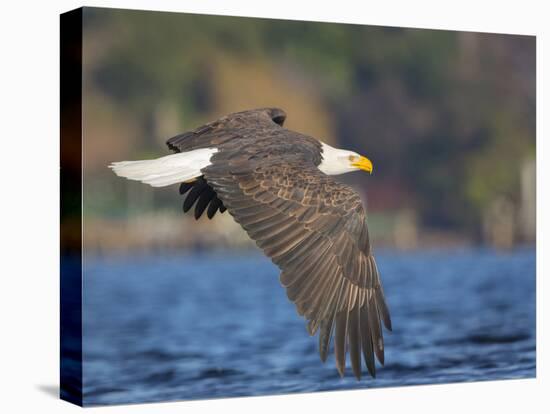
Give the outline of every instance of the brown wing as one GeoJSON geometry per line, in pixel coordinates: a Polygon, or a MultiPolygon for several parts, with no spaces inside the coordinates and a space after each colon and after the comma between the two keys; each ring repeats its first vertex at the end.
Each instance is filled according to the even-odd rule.
{"type": "MultiPolygon", "coordinates": [[[[250,143],[256,147],[261,140],[278,140],[282,137],[286,137],[294,133],[282,128],[287,114],[280,108],[262,108],[253,110],[244,111],[230,114],[215,121],[175,136],[167,140],[168,147],[175,152],[185,152],[201,148],[236,147],[242,152],[250,143]]],[[[180,194],[187,194],[183,206],[183,211],[187,212],[195,206],[195,218],[199,219],[205,210],[209,219],[213,218],[217,211],[224,212],[226,208],[206,181],[202,177],[194,181],[182,183],[180,187],[180,194]]],[[[315,140],[310,139],[310,146],[315,146],[315,140]]]]}
{"type": "Polygon", "coordinates": [[[259,108],[261,109],[250,110],[230,114],[219,119],[199,127],[192,131],[185,132],[168,139],[166,143],[170,150],[177,152],[184,152],[201,148],[222,146],[235,139],[247,141],[247,140],[256,142],[263,137],[272,137],[289,132],[282,127],[286,118],[286,114],[282,109],[276,108],[259,108]]]}
{"type": "Polygon", "coordinates": [[[335,347],[336,365],[340,375],[344,375],[347,346],[354,374],[359,380],[361,373],[361,349],[370,374],[375,377],[374,355],[384,364],[384,349],[380,318],[391,331],[391,323],[375,261],[371,251],[363,206],[359,196],[350,188],[335,181],[321,172],[314,165],[297,158],[265,157],[254,163],[248,158],[235,155],[233,158],[216,154],[212,165],[203,170],[205,178],[234,218],[282,271],[280,280],[297,309],[308,321],[307,330],[312,336],[319,330],[319,350],[322,361],[326,361],[333,332],[335,333],[335,347]]]}

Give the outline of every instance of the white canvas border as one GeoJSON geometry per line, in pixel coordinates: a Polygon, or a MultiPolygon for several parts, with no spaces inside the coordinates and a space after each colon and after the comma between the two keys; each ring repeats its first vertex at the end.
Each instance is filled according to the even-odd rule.
{"type": "MultiPolygon", "coordinates": [[[[2,120],[1,124],[2,148],[0,165],[3,186],[0,218],[3,242],[0,290],[2,342],[1,359],[2,396],[0,403],[3,412],[25,412],[56,413],[73,412],[79,409],[52,396],[58,381],[59,237],[58,225],[59,191],[58,175],[59,157],[59,13],[81,6],[80,2],[60,0],[56,2],[14,2],[3,5],[0,44],[2,60],[2,120]]],[[[397,388],[308,394],[110,407],[85,411],[173,413],[188,410],[203,412],[287,412],[304,411],[339,412],[344,411],[449,413],[488,412],[537,412],[539,406],[548,405],[547,332],[542,324],[549,316],[542,298],[549,295],[542,276],[550,274],[548,255],[548,220],[543,214],[549,210],[548,195],[543,189],[548,177],[548,141],[541,138],[546,135],[548,84],[541,75],[549,72],[547,15],[543,2],[463,1],[446,2],[427,1],[362,2],[347,0],[332,2],[301,2],[286,0],[265,2],[237,0],[228,1],[198,0],[194,1],[106,0],[86,2],[86,6],[95,6],[176,11],[368,24],[537,35],[537,209],[538,213],[537,264],[537,379],[448,385],[401,387],[397,388]]]]}

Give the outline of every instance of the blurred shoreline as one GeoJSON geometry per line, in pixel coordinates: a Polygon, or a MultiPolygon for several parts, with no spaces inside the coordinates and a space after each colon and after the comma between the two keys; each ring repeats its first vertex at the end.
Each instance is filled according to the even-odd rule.
{"type": "Polygon", "coordinates": [[[246,249],[256,246],[227,213],[196,222],[190,214],[182,214],[174,188],[152,188],[117,177],[107,166],[114,161],[156,158],[167,154],[165,139],[236,111],[267,106],[284,108],[288,116],[285,127],[317,138],[329,144],[359,152],[374,161],[375,175],[369,178],[355,173],[336,178],[358,191],[367,207],[369,232],[375,248],[388,247],[404,250],[484,246],[505,250],[536,242],[536,99],[535,76],[536,49],[535,37],[307,22],[86,8],[83,17],[82,149],[74,150],[67,141],[64,156],[76,167],[82,166],[82,198],[70,192],[62,193],[64,239],[71,249],[80,249],[80,218],[83,222],[84,248],[94,252],[231,249],[246,249]]]}
{"type": "MultiPolygon", "coordinates": [[[[228,213],[217,216],[214,220],[203,219],[196,221],[190,216],[177,211],[171,212],[161,211],[147,214],[142,214],[122,219],[90,218],[84,220],[83,242],[85,251],[99,255],[143,253],[195,252],[212,251],[244,251],[257,249],[255,244],[228,213]]],[[[525,247],[534,247],[536,243],[520,239],[512,241],[476,240],[450,231],[423,228],[414,224],[408,213],[389,219],[387,215],[378,215],[374,214],[369,217],[369,226],[371,238],[375,250],[384,249],[392,249],[402,251],[431,250],[447,250],[485,247],[503,251],[509,251],[525,247]]]]}

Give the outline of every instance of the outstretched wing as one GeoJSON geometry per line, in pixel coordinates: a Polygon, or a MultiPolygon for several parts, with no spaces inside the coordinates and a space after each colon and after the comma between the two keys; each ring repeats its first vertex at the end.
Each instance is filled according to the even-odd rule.
{"type": "Polygon", "coordinates": [[[279,135],[288,133],[288,131],[282,128],[287,114],[282,110],[278,108],[262,108],[259,109],[233,113],[199,127],[192,131],[185,132],[168,139],[166,143],[170,150],[177,152],[184,152],[201,148],[209,148],[223,146],[237,137],[242,143],[248,141],[257,141],[267,137],[271,138],[279,135]]]}
{"type": "MultiPolygon", "coordinates": [[[[237,146],[241,151],[251,142],[256,146],[262,139],[270,140],[291,133],[282,127],[286,118],[286,114],[281,108],[263,108],[230,114],[215,121],[175,136],[167,140],[167,146],[176,153],[191,151],[203,148],[212,148],[237,146]]],[[[184,195],[187,193],[183,206],[184,213],[188,211],[195,205],[195,218],[199,219],[206,209],[208,218],[212,219],[217,211],[224,212],[226,208],[213,189],[202,177],[194,181],[185,182],[180,185],[180,194],[184,195]]]]}
{"type": "Polygon", "coordinates": [[[375,377],[374,355],[384,364],[384,346],[380,320],[391,331],[390,316],[386,305],[377,267],[371,250],[363,205],[357,193],[347,186],[337,182],[317,169],[314,165],[296,157],[264,157],[254,161],[235,152],[233,157],[220,154],[213,157],[212,165],[203,170],[205,178],[234,218],[281,270],[280,281],[285,288],[289,299],[294,302],[299,313],[307,319],[308,332],[313,336],[319,329],[319,350],[322,361],[326,361],[333,332],[337,370],[344,375],[347,349],[349,348],[351,364],[356,378],[361,376],[361,349],[370,374],[375,377]]]}

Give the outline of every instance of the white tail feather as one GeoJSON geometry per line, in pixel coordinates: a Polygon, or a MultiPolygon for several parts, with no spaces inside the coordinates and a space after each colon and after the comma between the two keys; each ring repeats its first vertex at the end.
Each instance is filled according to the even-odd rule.
{"type": "Polygon", "coordinates": [[[201,170],[210,164],[210,160],[213,154],[217,152],[217,148],[204,148],[186,152],[173,154],[152,160],[128,161],[114,162],[109,166],[117,175],[132,180],[140,181],[155,187],[162,187],[191,180],[202,175],[201,170]]]}

